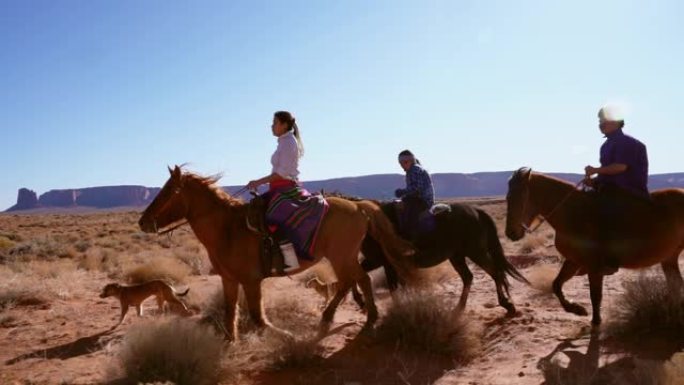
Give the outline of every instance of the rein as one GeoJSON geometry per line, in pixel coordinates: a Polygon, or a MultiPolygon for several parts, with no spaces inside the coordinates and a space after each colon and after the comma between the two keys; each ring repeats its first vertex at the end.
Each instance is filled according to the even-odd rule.
{"type": "Polygon", "coordinates": [[[170,228],[166,229],[162,231],[158,231],[157,230],[156,235],[163,235],[172,233],[172,232],[181,227],[189,223],[187,220],[184,221],[170,228]]]}
{"type": "MultiPolygon", "coordinates": [[[[573,194],[578,191],[578,188],[584,184],[584,178],[577,183],[571,191],[566,194],[554,208],[550,211],[548,215],[544,216],[540,214],[535,215],[532,220],[529,226],[523,223],[521,224],[523,228],[527,234],[531,234],[535,232],[546,222],[551,219],[560,207],[562,207],[573,194]]],[[[523,212],[525,212],[527,208],[527,201],[529,200],[529,196],[525,203],[523,208],[523,212]]]]}

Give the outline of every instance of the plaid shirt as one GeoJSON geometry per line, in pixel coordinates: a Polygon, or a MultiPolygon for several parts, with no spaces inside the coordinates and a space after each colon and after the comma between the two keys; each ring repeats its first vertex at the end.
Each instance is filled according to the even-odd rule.
{"type": "Polygon", "coordinates": [[[419,164],[415,163],[406,173],[406,189],[397,189],[395,194],[398,198],[415,197],[424,201],[428,207],[432,207],[434,204],[434,191],[431,178],[428,172],[419,164]]]}

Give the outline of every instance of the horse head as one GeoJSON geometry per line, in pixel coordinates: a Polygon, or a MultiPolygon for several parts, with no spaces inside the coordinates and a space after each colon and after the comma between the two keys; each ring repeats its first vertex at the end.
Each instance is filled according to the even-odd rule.
{"type": "Polygon", "coordinates": [[[516,241],[523,238],[527,229],[539,214],[535,211],[530,202],[529,184],[532,174],[532,170],[527,167],[523,167],[513,173],[508,183],[508,192],[506,198],[507,202],[506,235],[509,239],[516,241]]]}
{"type": "Polygon", "coordinates": [[[138,223],[142,231],[148,233],[155,233],[171,224],[179,221],[187,216],[188,208],[183,196],[184,182],[184,175],[180,166],[176,165],[173,169],[169,168],[170,177],[160,191],[153,201],[144,211],[138,223]]]}

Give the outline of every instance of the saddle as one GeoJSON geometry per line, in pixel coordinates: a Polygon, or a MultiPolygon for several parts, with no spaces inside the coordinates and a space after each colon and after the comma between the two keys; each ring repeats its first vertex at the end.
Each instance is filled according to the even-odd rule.
{"type": "MultiPolygon", "coordinates": [[[[416,214],[415,222],[410,229],[401,229],[401,233],[412,235],[413,238],[434,232],[437,228],[437,218],[440,214],[451,211],[451,207],[449,205],[442,203],[438,203],[433,205],[433,206],[423,210],[416,214]]],[[[404,218],[406,208],[404,203],[400,201],[395,202],[397,216],[401,225],[402,221],[401,218],[404,218]]],[[[404,224],[405,225],[411,226],[412,225],[404,224]]]]}
{"type": "Polygon", "coordinates": [[[251,231],[260,235],[261,239],[260,257],[263,272],[265,277],[276,276],[286,276],[285,268],[286,268],[284,255],[280,247],[280,238],[277,231],[271,232],[266,222],[266,212],[268,203],[265,198],[252,192],[253,197],[248,204],[246,221],[247,226],[251,231]],[[275,275],[272,273],[275,269],[275,275]]]}

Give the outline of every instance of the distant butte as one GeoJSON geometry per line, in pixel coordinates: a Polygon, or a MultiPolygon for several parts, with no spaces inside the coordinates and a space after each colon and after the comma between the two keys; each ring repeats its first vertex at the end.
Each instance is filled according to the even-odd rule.
{"type": "MultiPolygon", "coordinates": [[[[26,188],[19,189],[16,204],[7,210],[12,212],[25,210],[58,208],[101,209],[108,209],[120,207],[143,207],[149,204],[159,192],[159,188],[129,185],[130,186],[109,186],[74,189],[51,190],[37,197],[35,192],[26,188]]],[[[437,198],[446,198],[500,196],[505,195],[507,190],[507,182],[512,172],[485,172],[468,174],[454,173],[433,173],[433,181],[437,198]]],[[[311,191],[341,192],[350,195],[376,199],[389,199],[393,197],[394,190],[404,184],[404,176],[397,174],[380,174],[363,176],[304,182],[304,186],[311,191]]],[[[671,187],[684,188],[684,173],[650,175],[649,188],[656,189],[671,187]]],[[[570,181],[579,181],[582,176],[578,174],[552,173],[551,175],[570,181]]],[[[227,192],[236,191],[240,187],[223,187],[227,192]]]]}

